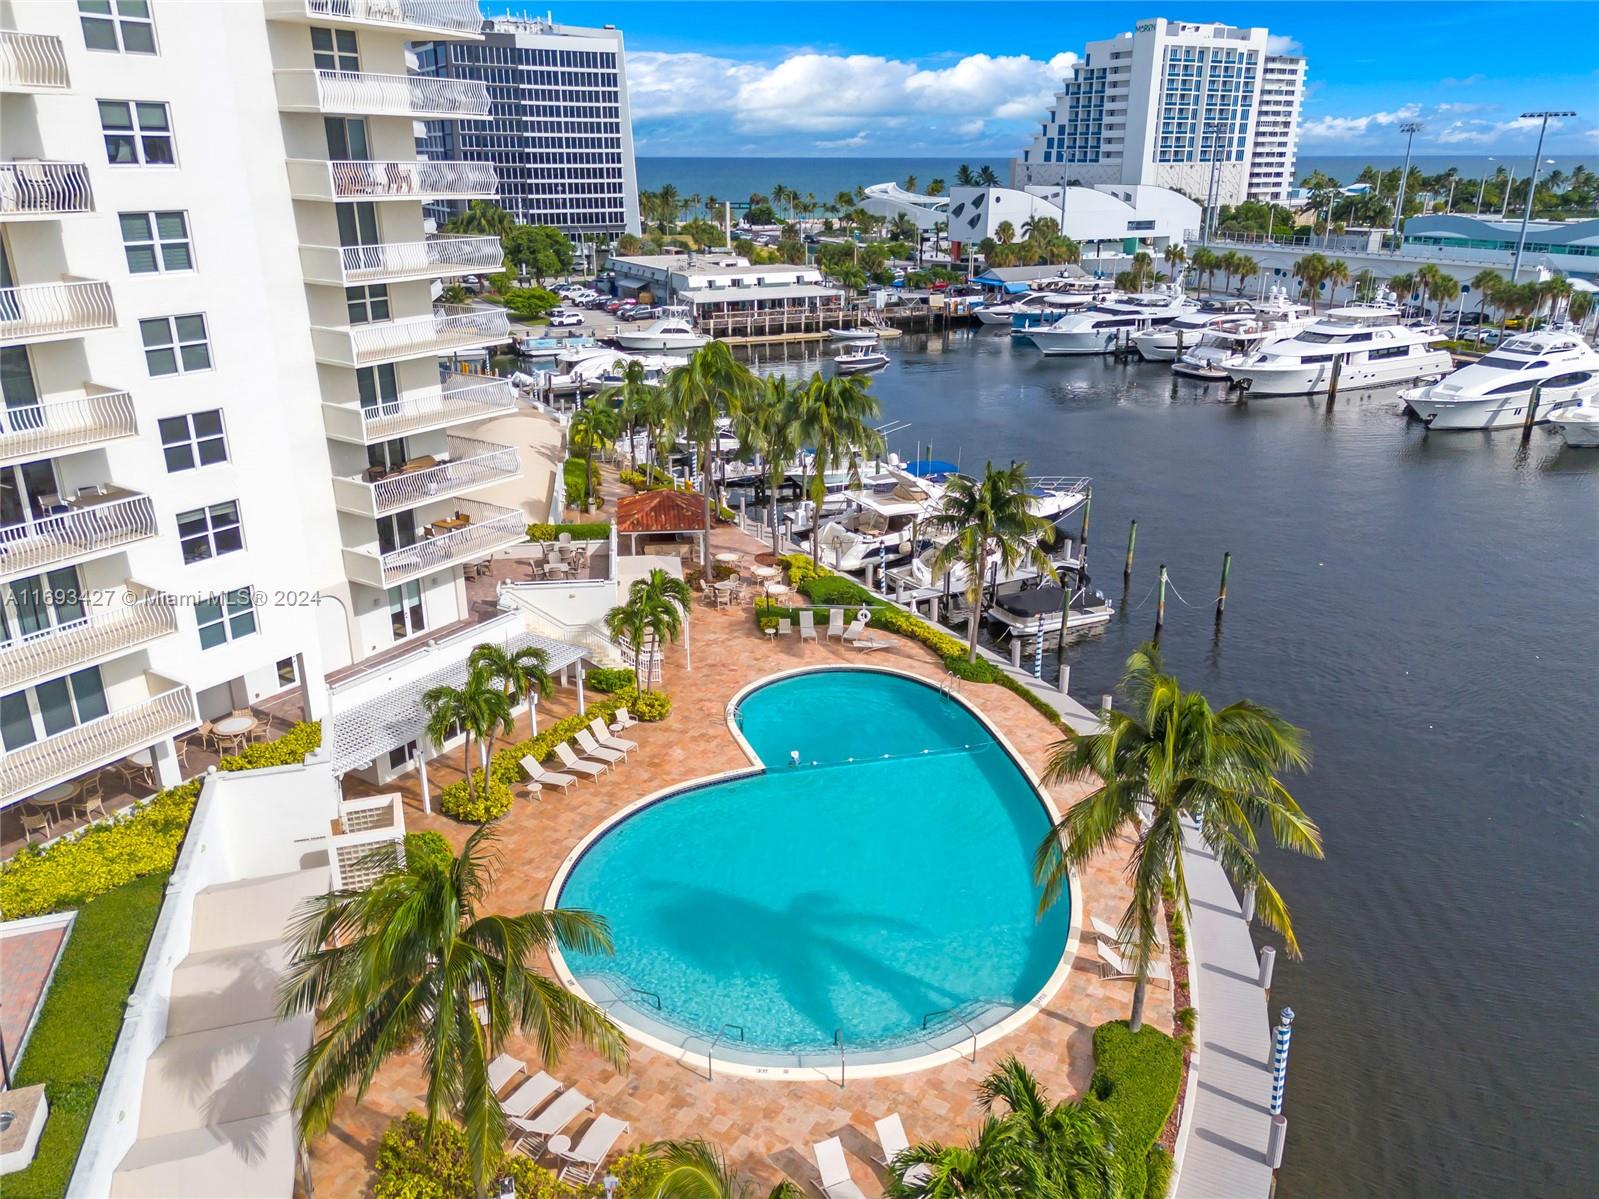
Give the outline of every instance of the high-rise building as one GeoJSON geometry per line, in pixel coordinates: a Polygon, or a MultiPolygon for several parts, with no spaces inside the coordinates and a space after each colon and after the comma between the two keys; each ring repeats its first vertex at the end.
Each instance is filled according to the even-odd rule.
{"type": "MultiPolygon", "coordinates": [[[[556,226],[571,235],[639,233],[639,207],[622,33],[613,27],[596,29],[559,25],[540,19],[502,18],[485,21],[480,42],[443,41],[416,46],[419,72],[436,78],[474,81],[486,85],[492,108],[486,119],[428,124],[423,153],[431,159],[493,163],[498,179],[498,202],[522,223],[556,226]]],[[[435,212],[441,219],[466,203],[457,199],[441,203],[435,212]]]]}
{"type": "Polygon", "coordinates": [[[406,763],[416,685],[447,669],[472,618],[463,566],[525,538],[525,512],[475,497],[520,478],[517,449],[463,433],[463,426],[515,411],[505,380],[457,371],[462,358],[509,339],[504,311],[435,305],[439,281],[500,267],[498,238],[431,236],[423,203],[497,195],[491,163],[418,160],[415,123],[488,115],[484,83],[408,73],[408,42],[481,38],[473,0],[281,0],[204,4],[12,0],[0,36],[0,583],[0,806],[55,789],[123,760],[142,762],[150,783],[174,783],[205,743],[188,734],[283,692],[297,716],[340,710],[341,759],[381,771],[406,763]]]}
{"type": "Polygon", "coordinates": [[[1302,57],[1270,53],[1267,29],[1156,20],[1140,21],[1133,32],[1088,44],[1033,140],[1012,168],[1014,184],[1146,184],[1176,189],[1203,203],[1235,204],[1245,199],[1284,200],[1292,187],[1306,65],[1302,57]]]}

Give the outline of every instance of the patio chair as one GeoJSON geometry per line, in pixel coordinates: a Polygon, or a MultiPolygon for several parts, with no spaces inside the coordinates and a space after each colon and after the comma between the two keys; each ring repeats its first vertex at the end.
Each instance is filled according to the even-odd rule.
{"type": "Polygon", "coordinates": [[[80,793],[78,800],[74,805],[81,817],[87,821],[94,816],[104,819],[109,817],[102,795],[98,791],[91,795],[86,789],[80,793]]]}
{"type": "Polygon", "coordinates": [[[857,649],[864,653],[892,647],[894,643],[888,639],[876,637],[875,635],[867,635],[856,638],[852,643],[857,649]]]}
{"type": "Polygon", "coordinates": [[[491,1091],[497,1094],[519,1073],[526,1073],[526,1063],[502,1051],[488,1066],[487,1076],[491,1091]]]}
{"type": "Polygon", "coordinates": [[[818,640],[814,620],[814,613],[809,609],[802,609],[799,613],[799,636],[802,644],[807,640],[814,642],[818,640]]]}
{"type": "Polygon", "coordinates": [[[828,613],[828,624],[826,635],[829,639],[836,637],[843,639],[845,632],[845,627],[843,621],[843,610],[839,608],[831,608],[828,613]]]}
{"type": "MultiPolygon", "coordinates": [[[[1097,940],[1096,945],[1101,964],[1101,976],[1108,980],[1136,979],[1137,974],[1136,967],[1114,945],[1103,940],[1097,940]]],[[[1147,976],[1149,980],[1170,983],[1170,972],[1163,962],[1151,961],[1147,976]]]]}
{"type": "Polygon", "coordinates": [[[592,779],[604,773],[608,766],[579,759],[569,744],[562,742],[555,747],[555,752],[566,769],[592,779]]]}
{"type": "Polygon", "coordinates": [[[1096,935],[1102,940],[1120,949],[1125,948],[1125,939],[1119,928],[1097,917],[1090,916],[1089,921],[1096,935]]]}
{"type": "Polygon", "coordinates": [[[617,708],[615,716],[610,726],[611,731],[615,733],[623,731],[634,726],[639,722],[631,716],[626,707],[617,708]]]}
{"type": "Polygon", "coordinates": [[[865,635],[868,620],[857,617],[841,633],[842,640],[847,643],[851,643],[865,635]]]}
{"type": "Polygon", "coordinates": [[[25,841],[32,842],[35,833],[43,833],[45,840],[49,838],[52,828],[52,823],[48,814],[44,813],[34,814],[23,812],[21,816],[21,822],[24,830],[25,841]]]}
{"type": "Polygon", "coordinates": [[[602,718],[596,716],[589,726],[589,730],[600,745],[610,749],[627,752],[638,749],[638,745],[635,741],[611,735],[602,718]]]}
{"type": "Polygon", "coordinates": [[[545,1072],[541,1071],[525,1081],[500,1104],[506,1115],[514,1120],[526,1119],[531,1112],[563,1089],[563,1084],[545,1072]]]}
{"type": "Polygon", "coordinates": [[[791,633],[793,626],[791,618],[786,616],[778,618],[777,633],[778,636],[786,637],[791,633]]]}
{"type": "Polygon", "coordinates": [[[626,1122],[602,1113],[591,1123],[575,1147],[560,1155],[567,1163],[558,1176],[561,1181],[572,1180],[584,1185],[590,1184],[604,1161],[629,1126],[626,1122]]]}
{"type": "Polygon", "coordinates": [[[509,1122],[521,1133],[514,1145],[514,1151],[535,1158],[542,1154],[550,1138],[567,1126],[583,1111],[592,1108],[594,1102],[575,1088],[561,1094],[533,1119],[513,1118],[509,1122]]]}
{"type": "Polygon", "coordinates": [[[817,1187],[827,1199],[866,1199],[864,1193],[852,1179],[841,1141],[835,1136],[813,1145],[813,1152],[818,1168],[817,1187]]]}
{"type": "MultiPolygon", "coordinates": [[[[886,1168],[891,1168],[895,1159],[910,1147],[900,1116],[897,1112],[875,1121],[875,1130],[881,1153],[876,1160],[886,1168]]],[[[931,1178],[933,1171],[932,1167],[924,1162],[908,1167],[902,1179],[911,1186],[921,1185],[931,1178]]]]}
{"type": "Polygon", "coordinates": [[[572,776],[547,770],[529,754],[520,759],[522,767],[528,774],[532,783],[541,786],[545,785],[558,786],[564,793],[579,780],[572,776]]]}
{"type": "Polygon", "coordinates": [[[584,756],[589,759],[604,762],[609,765],[625,761],[627,756],[625,751],[603,747],[598,743],[588,729],[579,729],[575,735],[575,739],[584,756]]]}

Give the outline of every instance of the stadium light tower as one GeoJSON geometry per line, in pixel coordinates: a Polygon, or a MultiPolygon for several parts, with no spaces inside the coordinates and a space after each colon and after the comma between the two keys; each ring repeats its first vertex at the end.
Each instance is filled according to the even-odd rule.
{"type": "Polygon", "coordinates": [[[1521,119],[1541,119],[1540,131],[1528,188],[1528,196],[1520,226],[1517,245],[1512,264],[1511,283],[1515,283],[1518,277],[1526,238],[1527,226],[1531,216],[1541,158],[1542,146],[1550,118],[1575,117],[1575,111],[1548,110],[1522,113],[1521,119]]]}

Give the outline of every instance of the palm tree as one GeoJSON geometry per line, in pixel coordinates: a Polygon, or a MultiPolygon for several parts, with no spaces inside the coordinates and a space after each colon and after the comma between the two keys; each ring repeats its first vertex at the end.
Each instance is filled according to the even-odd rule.
{"type": "Polygon", "coordinates": [[[779,494],[789,463],[800,450],[798,397],[790,390],[787,378],[774,375],[763,378],[763,386],[733,419],[733,430],[739,441],[738,455],[743,459],[763,461],[765,467],[773,554],[779,553],[779,494]]]}
{"type": "Polygon", "coordinates": [[[1348,263],[1341,259],[1334,259],[1328,262],[1326,275],[1329,291],[1329,304],[1335,303],[1338,287],[1350,284],[1351,272],[1348,263]]]}
{"type": "Polygon", "coordinates": [[[1044,1188],[1038,1161],[1023,1141],[1023,1130],[1018,1122],[988,1116],[980,1127],[976,1139],[968,1146],[948,1146],[930,1142],[914,1145],[900,1153],[892,1164],[887,1194],[898,1199],[1013,1199],[1050,1194],[1044,1188]]]}
{"type": "Polygon", "coordinates": [[[1479,296],[1479,324],[1483,317],[1485,308],[1492,300],[1494,291],[1504,283],[1503,277],[1496,271],[1486,268],[1474,275],[1469,284],[1471,290],[1479,296]]]}
{"type": "Polygon", "coordinates": [[[692,599],[692,592],[687,583],[656,567],[648,576],[635,579],[630,586],[626,603],[609,610],[603,619],[613,640],[624,640],[633,647],[635,682],[640,691],[650,691],[649,681],[653,671],[642,667],[646,646],[653,646],[656,653],[662,645],[673,643],[678,639],[692,599]]]}
{"type": "Polygon", "coordinates": [[[480,643],[470,652],[467,661],[470,672],[483,674],[486,678],[501,683],[506,694],[522,702],[529,701],[534,693],[547,694],[553,682],[548,672],[549,656],[545,650],[529,645],[512,650],[490,643],[480,643]]]}
{"type": "Polygon", "coordinates": [[[1194,251],[1189,260],[1189,264],[1194,270],[1196,281],[1196,290],[1202,291],[1207,289],[1206,278],[1212,277],[1220,262],[1220,255],[1206,247],[1202,246],[1194,251]]]}
{"type": "Polygon", "coordinates": [[[1008,576],[1025,558],[1042,575],[1055,580],[1059,575],[1038,542],[1052,524],[1032,512],[1024,464],[1012,462],[1008,468],[996,469],[989,461],[980,480],[958,475],[950,481],[928,525],[936,531],[953,534],[937,551],[933,566],[934,577],[960,563],[968,575],[966,598],[972,607],[967,662],[975,660],[987,576],[992,568],[1008,576]]]}
{"type": "Polygon", "coordinates": [[[1180,242],[1172,241],[1167,244],[1163,251],[1163,259],[1172,277],[1176,279],[1189,260],[1184,245],[1180,242]]]}
{"type": "Polygon", "coordinates": [[[1225,277],[1224,292],[1230,292],[1232,279],[1237,269],[1238,254],[1233,251],[1226,251],[1219,255],[1217,261],[1217,268],[1223,271],[1225,277]]]}
{"type": "MultiPolygon", "coordinates": [[[[753,1199],[758,1188],[729,1167],[721,1150],[703,1139],[658,1141],[647,1146],[644,1151],[664,1166],[664,1171],[643,1199],[753,1199]]],[[[804,1193],[793,1183],[785,1179],[766,1192],[767,1199],[801,1199],[804,1193]]]]}
{"type": "Polygon", "coordinates": [[[590,510],[590,502],[593,495],[593,454],[596,443],[613,443],[619,433],[621,422],[616,408],[596,397],[584,404],[572,414],[569,426],[569,439],[575,444],[581,444],[584,450],[585,480],[581,510],[586,515],[590,510]]]}
{"type": "Polygon", "coordinates": [[[495,735],[500,732],[510,734],[514,725],[511,697],[481,670],[470,670],[463,685],[458,688],[443,684],[431,688],[422,696],[422,705],[427,715],[426,734],[433,745],[441,745],[460,731],[463,735],[463,768],[469,799],[475,800],[475,772],[470,764],[470,748],[474,738],[478,739],[480,766],[487,787],[486,773],[495,735]]]}
{"type": "Polygon", "coordinates": [[[575,1039],[620,1069],[628,1059],[625,1038],[599,1009],[537,970],[537,954],[556,945],[584,955],[611,952],[607,922],[589,911],[556,908],[511,915],[478,915],[500,860],[491,825],[484,825],[468,838],[459,855],[435,867],[392,871],[366,890],[338,890],[305,901],[287,935],[294,956],[278,995],[282,1017],[313,1013],[320,1031],[296,1067],[294,1098],[302,1144],[328,1129],[337,1101],[350,1089],[359,1101],[388,1057],[419,1047],[423,1059],[428,1139],[442,1118],[455,1117],[463,1127],[474,1189],[486,1196],[492,1163],[499,1159],[506,1135],[505,1116],[487,1078],[487,1066],[513,1032],[533,1040],[545,1065],[552,1066],[575,1039]]]}
{"type": "Polygon", "coordinates": [[[674,185],[669,183],[661,185],[656,194],[657,216],[664,232],[671,232],[675,227],[680,211],[680,204],[678,191],[674,185]]]}
{"type": "Polygon", "coordinates": [[[1436,302],[1435,323],[1441,325],[1443,321],[1443,310],[1445,303],[1458,299],[1461,293],[1459,281],[1447,273],[1439,272],[1433,283],[1432,297],[1436,302]]]}
{"type": "Polygon", "coordinates": [[[913,174],[907,176],[903,186],[905,191],[912,193],[917,193],[918,178],[913,174]]]}
{"type": "Polygon", "coordinates": [[[734,358],[729,347],[724,342],[712,341],[694,352],[687,363],[670,371],[665,382],[666,402],[673,422],[696,447],[704,501],[704,518],[701,561],[708,567],[710,559],[710,535],[712,516],[712,493],[715,488],[719,504],[719,480],[715,479],[711,447],[716,437],[718,417],[736,413],[743,402],[755,393],[759,382],[748,366],[734,358]]]}
{"type": "Polygon", "coordinates": [[[1131,269],[1137,282],[1137,289],[1141,290],[1144,284],[1154,272],[1153,258],[1148,252],[1140,250],[1131,257],[1131,269]]]}
{"type": "Polygon", "coordinates": [[[1371,301],[1376,295],[1378,288],[1378,280],[1375,272],[1368,268],[1362,270],[1355,275],[1353,279],[1354,294],[1357,301],[1371,301]]]}
{"type": "Polygon", "coordinates": [[[995,228],[994,233],[995,239],[1001,244],[1007,245],[1014,241],[1016,236],[1015,226],[1008,220],[1001,220],[995,228]]]}
{"type": "Polygon", "coordinates": [[[457,214],[444,223],[442,231],[450,233],[488,235],[503,237],[513,231],[517,224],[515,218],[507,211],[491,201],[474,200],[470,202],[466,210],[457,214]]]}
{"type": "Polygon", "coordinates": [[[1317,310],[1320,285],[1326,281],[1330,267],[1330,261],[1319,252],[1312,252],[1299,259],[1293,267],[1293,275],[1301,280],[1304,290],[1308,292],[1310,305],[1313,313],[1317,310]]]}
{"type": "Polygon", "coordinates": [[[1398,303],[1403,306],[1407,298],[1414,293],[1416,286],[1416,277],[1412,274],[1406,273],[1390,277],[1387,283],[1387,288],[1393,295],[1398,303]]]}
{"type": "Polygon", "coordinates": [[[934,178],[929,183],[925,195],[934,196],[945,194],[946,189],[945,181],[941,178],[934,178]]]}
{"type": "MultiPolygon", "coordinates": [[[[620,383],[603,389],[594,396],[594,402],[602,407],[615,409],[619,422],[627,427],[629,464],[636,469],[635,436],[636,427],[652,414],[652,407],[658,402],[659,388],[646,382],[646,370],[643,361],[635,357],[628,360],[622,368],[620,383]]],[[[647,424],[647,438],[654,430],[647,424]]]]}
{"type": "Polygon", "coordinates": [[[855,473],[862,455],[877,455],[883,448],[882,436],[870,423],[880,415],[879,403],[869,390],[869,382],[859,374],[825,377],[817,371],[795,397],[797,402],[794,424],[800,445],[809,444],[814,452],[807,479],[812,509],[812,562],[818,562],[822,506],[826,497],[825,472],[845,466],[855,473]]]}
{"type": "Polygon", "coordinates": [[[977,173],[977,185],[990,187],[999,185],[1000,181],[999,177],[991,165],[984,164],[977,173]]]}
{"type": "Polygon", "coordinates": [[[957,186],[971,187],[977,185],[978,177],[967,163],[960,163],[954,174],[954,181],[957,186]]]}
{"type": "Polygon", "coordinates": [[[1142,1024],[1149,969],[1160,946],[1160,918],[1164,889],[1170,885],[1183,912],[1191,908],[1180,851],[1186,822],[1194,822],[1200,838],[1236,885],[1255,887],[1257,917],[1283,936],[1288,954],[1300,954],[1288,908],[1256,862],[1257,826],[1267,824],[1278,847],[1321,858],[1321,834],[1277,777],[1280,772],[1305,770],[1310,760],[1302,731],[1265,707],[1243,699],[1216,712],[1199,692],[1184,692],[1175,677],[1165,672],[1159,649],[1147,643],[1129,656],[1121,686],[1134,712],[1106,711],[1102,733],[1071,734],[1054,745],[1045,774],[1046,783],[1089,778],[1098,784],[1068,811],[1039,845],[1034,860],[1035,879],[1042,886],[1041,911],[1059,901],[1073,872],[1113,845],[1130,825],[1138,835],[1126,873],[1133,895],[1119,925],[1137,974],[1129,1027],[1136,1032],[1142,1024]]]}
{"type": "Polygon", "coordinates": [[[1021,1141],[1035,1157],[1050,1194],[1077,1199],[1088,1199],[1092,1196],[1115,1199],[1123,1193],[1125,1174],[1123,1161],[1116,1156],[1117,1129],[1114,1121],[1101,1105],[1062,1101],[1054,1104],[1033,1074],[1013,1055],[1004,1060],[978,1087],[979,1099],[985,1114],[998,1109],[1021,1128],[1021,1141]]]}
{"type": "Polygon", "coordinates": [[[1250,256],[1240,252],[1235,254],[1235,271],[1241,289],[1248,280],[1258,274],[1260,270],[1260,266],[1257,260],[1250,256]]]}

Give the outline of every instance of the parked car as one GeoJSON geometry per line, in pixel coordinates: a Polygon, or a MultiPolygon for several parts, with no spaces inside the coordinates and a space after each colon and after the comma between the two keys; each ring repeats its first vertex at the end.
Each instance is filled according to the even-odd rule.
{"type": "Polygon", "coordinates": [[[630,319],[637,321],[646,320],[652,320],[656,318],[658,313],[656,308],[646,305],[639,305],[632,310],[630,314],[630,319]]]}
{"type": "Polygon", "coordinates": [[[604,311],[611,314],[615,314],[623,305],[623,301],[615,299],[606,302],[601,306],[604,311]]]}
{"type": "Polygon", "coordinates": [[[581,327],[584,323],[584,319],[581,314],[573,312],[563,312],[558,314],[552,313],[549,320],[550,327],[555,328],[581,327]]]}

